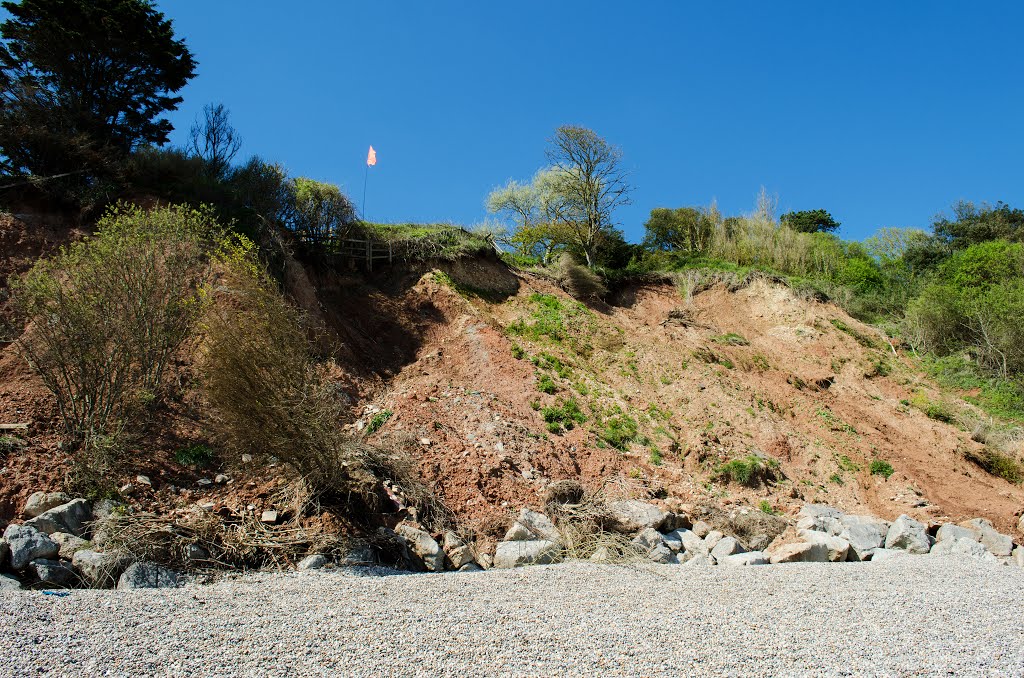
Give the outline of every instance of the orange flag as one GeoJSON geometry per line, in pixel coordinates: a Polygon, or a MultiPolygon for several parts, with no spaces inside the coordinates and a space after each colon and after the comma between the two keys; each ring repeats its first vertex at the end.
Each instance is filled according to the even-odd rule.
{"type": "Polygon", "coordinates": [[[376,153],[371,144],[369,150],[366,162],[368,166],[374,166],[376,163],[376,153]]]}

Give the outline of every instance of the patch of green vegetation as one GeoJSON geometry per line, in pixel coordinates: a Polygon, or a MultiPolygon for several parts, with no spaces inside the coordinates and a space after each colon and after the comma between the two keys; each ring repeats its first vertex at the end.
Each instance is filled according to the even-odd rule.
{"type": "Polygon", "coordinates": [[[834,473],[829,476],[829,481],[833,483],[841,486],[845,484],[842,477],[838,473],[834,473]]]}
{"type": "Polygon", "coordinates": [[[511,346],[511,351],[512,355],[515,359],[520,360],[524,358],[526,354],[525,350],[519,345],[513,342],[511,346]]]}
{"type": "Polygon", "coordinates": [[[662,374],[659,378],[660,383],[663,385],[671,385],[673,382],[672,378],[666,374],[662,374]]]}
{"type": "Polygon", "coordinates": [[[1002,478],[1014,484],[1021,484],[1024,480],[1024,466],[1014,458],[990,447],[987,447],[979,451],[968,451],[966,455],[968,459],[992,475],[1002,478]]]}
{"type": "Polygon", "coordinates": [[[553,406],[541,408],[541,413],[549,431],[553,433],[560,433],[562,429],[571,430],[579,423],[584,423],[587,419],[575,398],[570,398],[564,402],[560,400],[553,406]]]}
{"type": "Polygon", "coordinates": [[[663,462],[663,458],[660,450],[653,446],[650,450],[650,454],[649,459],[650,463],[656,466],[660,466],[663,462]]]}
{"type": "Polygon", "coordinates": [[[852,434],[858,433],[853,426],[845,422],[838,417],[827,407],[822,407],[817,410],[816,415],[826,423],[830,429],[841,431],[852,434]]]}
{"type": "Polygon", "coordinates": [[[573,385],[575,389],[581,396],[586,396],[590,394],[590,390],[586,383],[582,382],[578,382],[573,385]]]}
{"type": "Polygon", "coordinates": [[[432,275],[433,279],[439,284],[449,287],[462,297],[467,299],[473,297],[495,302],[501,301],[504,297],[496,292],[476,287],[472,285],[460,282],[452,278],[448,273],[439,270],[435,270],[432,275]]]}
{"type": "Polygon", "coordinates": [[[25,441],[17,437],[9,435],[0,436],[0,455],[5,455],[20,449],[26,445],[25,441]]]}
{"type": "Polygon", "coordinates": [[[651,403],[646,410],[646,414],[653,420],[667,421],[672,417],[672,412],[668,410],[664,410],[660,408],[655,404],[651,403]]]}
{"type": "Polygon", "coordinates": [[[178,449],[174,454],[175,461],[179,464],[198,467],[206,467],[212,462],[214,454],[213,449],[209,446],[201,443],[197,443],[189,446],[178,449]]]}
{"type": "Polygon", "coordinates": [[[626,414],[618,414],[604,420],[601,424],[601,428],[597,433],[600,438],[613,447],[623,451],[627,450],[630,443],[640,441],[638,421],[626,414]]]}
{"type": "Polygon", "coordinates": [[[865,377],[869,378],[880,377],[885,377],[890,375],[892,370],[890,363],[885,357],[879,357],[870,362],[870,367],[865,373],[865,377]]]}
{"type": "Polygon", "coordinates": [[[929,375],[945,388],[968,392],[962,396],[964,400],[979,407],[991,416],[1024,424],[1024,381],[1017,379],[1006,379],[985,375],[972,363],[962,356],[950,356],[925,360],[924,364],[929,375]]]}
{"type": "Polygon", "coordinates": [[[547,394],[553,394],[558,391],[558,387],[549,374],[539,374],[537,377],[537,389],[541,392],[547,394]]]}
{"type": "Polygon", "coordinates": [[[861,471],[861,466],[852,461],[846,454],[839,457],[838,464],[843,471],[854,473],[861,471]]]}
{"type": "Polygon", "coordinates": [[[393,416],[393,412],[389,409],[385,409],[373,415],[366,428],[367,435],[371,435],[377,431],[393,416]]]}
{"type": "Polygon", "coordinates": [[[745,346],[749,345],[749,341],[746,338],[739,334],[730,332],[725,334],[714,337],[710,340],[716,343],[733,346],[745,346]]]}
{"type": "Polygon", "coordinates": [[[752,454],[742,458],[732,459],[716,467],[713,472],[715,480],[727,479],[739,484],[755,487],[762,483],[774,481],[781,478],[780,465],[776,460],[752,454]]]}
{"type": "Polygon", "coordinates": [[[867,348],[874,349],[880,348],[879,344],[872,338],[862,333],[838,319],[831,319],[830,322],[835,328],[853,337],[858,343],[867,348]]]}
{"type": "Polygon", "coordinates": [[[557,357],[545,352],[541,352],[530,359],[532,363],[542,369],[554,371],[560,378],[567,379],[571,378],[572,374],[570,367],[566,365],[557,357]]]}
{"type": "Polygon", "coordinates": [[[890,463],[884,460],[874,459],[870,465],[870,471],[871,475],[880,475],[887,479],[894,474],[894,469],[890,463]]]}
{"type": "Polygon", "coordinates": [[[575,352],[586,355],[592,351],[590,340],[594,330],[594,315],[584,304],[573,301],[563,301],[554,295],[535,293],[528,298],[532,308],[529,319],[520,319],[507,326],[506,331],[509,335],[522,336],[537,341],[545,338],[558,344],[567,343],[575,352]]]}
{"type": "Polygon", "coordinates": [[[770,515],[775,515],[778,514],[776,510],[767,499],[762,499],[759,504],[759,510],[764,513],[770,515]]]}
{"type": "Polygon", "coordinates": [[[757,370],[763,372],[767,371],[771,368],[767,357],[762,354],[755,354],[751,359],[752,363],[757,370]]]}

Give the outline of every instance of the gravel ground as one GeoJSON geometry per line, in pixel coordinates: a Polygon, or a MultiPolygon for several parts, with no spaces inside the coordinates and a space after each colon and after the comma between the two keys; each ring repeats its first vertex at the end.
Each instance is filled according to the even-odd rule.
{"type": "Polygon", "coordinates": [[[261,574],[174,590],[118,591],[75,591],[63,598],[35,592],[0,592],[0,675],[37,675],[451,675],[912,674],[1024,674],[1024,569],[920,556],[882,563],[796,564],[742,568],[630,567],[572,564],[489,572],[382,576],[366,570],[317,571],[279,575],[261,574]]]}

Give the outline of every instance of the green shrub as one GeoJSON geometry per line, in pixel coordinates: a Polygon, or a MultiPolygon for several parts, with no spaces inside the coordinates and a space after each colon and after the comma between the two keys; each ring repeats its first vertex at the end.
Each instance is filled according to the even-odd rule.
{"type": "Polygon", "coordinates": [[[725,345],[738,346],[745,346],[749,345],[749,341],[741,335],[732,332],[711,338],[714,342],[725,345]]]}
{"type": "Polygon", "coordinates": [[[366,435],[371,435],[379,430],[393,415],[393,411],[389,409],[386,409],[374,414],[367,425],[366,430],[366,435]]]}
{"type": "Polygon", "coordinates": [[[558,388],[549,374],[540,374],[537,378],[537,387],[540,392],[547,394],[553,394],[557,392],[558,388]]]}
{"type": "Polygon", "coordinates": [[[773,507],[769,501],[765,499],[762,499],[759,504],[759,510],[764,513],[770,515],[776,515],[777,511],[773,507]]]}
{"type": "Polygon", "coordinates": [[[183,465],[202,467],[208,466],[213,461],[214,451],[209,445],[198,443],[175,450],[174,457],[176,462],[183,465]]]}
{"type": "Polygon", "coordinates": [[[525,350],[522,347],[515,343],[512,343],[511,347],[511,351],[512,355],[515,359],[520,360],[524,358],[526,354],[525,350]]]}
{"type": "Polygon", "coordinates": [[[179,347],[191,334],[204,309],[211,272],[211,252],[221,233],[209,212],[182,207],[143,208],[117,204],[100,221],[95,236],[66,248],[51,259],[40,260],[15,288],[15,298],[21,311],[34,321],[18,344],[53,395],[65,430],[80,441],[96,435],[112,435],[130,425],[131,418],[161,394],[166,369],[179,347]]]}
{"type": "Polygon", "coordinates": [[[873,475],[880,475],[887,479],[894,474],[894,469],[890,463],[884,460],[874,459],[870,465],[870,473],[873,475]]]}
{"type": "Polygon", "coordinates": [[[547,424],[549,432],[556,433],[561,431],[563,427],[567,430],[573,429],[577,423],[584,423],[587,419],[575,398],[570,398],[566,401],[559,400],[555,406],[545,407],[540,410],[542,417],[547,424]]]}
{"type": "Polygon", "coordinates": [[[781,472],[779,464],[776,460],[752,454],[744,458],[732,459],[716,467],[713,472],[714,479],[718,480],[727,479],[739,484],[755,487],[763,483],[776,481],[781,478],[781,472]]]}
{"type": "Polygon", "coordinates": [[[618,414],[603,421],[603,425],[598,434],[600,438],[613,447],[620,450],[625,451],[631,443],[639,440],[639,426],[635,419],[625,414],[618,414]]]}
{"type": "Polygon", "coordinates": [[[968,451],[966,455],[968,459],[989,473],[1015,484],[1024,483],[1024,465],[1012,457],[990,447],[986,447],[980,451],[968,451]]]}
{"type": "Polygon", "coordinates": [[[656,466],[660,466],[663,462],[663,457],[660,450],[653,446],[650,450],[650,454],[649,459],[650,463],[656,466]]]}
{"type": "Polygon", "coordinates": [[[842,477],[837,473],[833,473],[829,478],[830,482],[841,486],[845,484],[842,477]]]}

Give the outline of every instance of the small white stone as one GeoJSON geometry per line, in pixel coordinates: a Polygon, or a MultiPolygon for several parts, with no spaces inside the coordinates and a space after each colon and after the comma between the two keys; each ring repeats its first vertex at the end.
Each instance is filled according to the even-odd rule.
{"type": "Polygon", "coordinates": [[[140,483],[140,484],[152,487],[152,483],[149,477],[145,475],[140,474],[136,476],[136,482],[140,483]]]}

